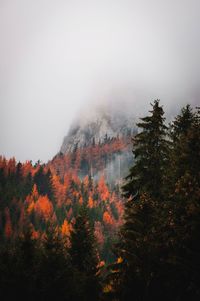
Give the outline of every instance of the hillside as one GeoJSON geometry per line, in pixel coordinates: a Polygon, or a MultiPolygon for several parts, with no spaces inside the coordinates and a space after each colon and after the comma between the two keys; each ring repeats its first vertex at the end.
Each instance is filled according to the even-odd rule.
{"type": "MultiPolygon", "coordinates": [[[[86,145],[76,144],[74,148],[58,154],[47,164],[38,163],[34,165],[29,161],[24,163],[16,162],[15,158],[7,159],[0,155],[0,259],[1,291],[9,296],[9,288],[15,285],[17,294],[35,294],[33,301],[44,294],[43,300],[55,300],[81,300],[84,291],[85,296],[96,293],[104,300],[116,300],[115,296],[121,296],[121,290],[131,301],[134,294],[143,300],[199,300],[199,266],[199,198],[200,194],[199,153],[200,125],[199,110],[194,110],[188,105],[183,109],[170,126],[171,132],[166,128],[163,108],[156,99],[153,105],[153,109],[148,116],[144,117],[138,125],[141,131],[134,137],[133,152],[136,159],[133,166],[130,170],[121,194],[120,187],[122,158],[131,153],[131,136],[122,134],[112,137],[107,136],[97,144],[93,139],[86,145]],[[149,290],[146,279],[152,279],[149,290]],[[117,168],[109,167],[114,165],[119,157],[117,168]],[[184,298],[180,297],[180,287],[184,298]]],[[[123,167],[128,169],[127,160],[123,167]]],[[[97,296],[88,300],[98,300],[97,296]]]]}
{"type": "Polygon", "coordinates": [[[51,162],[59,174],[63,176],[63,171],[70,168],[76,171],[80,178],[90,175],[94,180],[98,180],[102,174],[105,176],[106,182],[112,185],[118,184],[122,178],[124,178],[133,159],[131,151],[132,149],[132,138],[136,133],[136,129],[133,116],[130,116],[129,113],[122,111],[122,105],[113,111],[112,112],[110,106],[102,106],[93,110],[89,117],[80,115],[72,125],[64,139],[59,153],[51,162]],[[64,161],[62,163],[58,161],[64,161]]]}

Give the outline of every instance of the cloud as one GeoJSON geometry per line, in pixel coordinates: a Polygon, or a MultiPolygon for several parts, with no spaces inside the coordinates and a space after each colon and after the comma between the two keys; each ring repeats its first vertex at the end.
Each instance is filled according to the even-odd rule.
{"type": "Polygon", "coordinates": [[[148,111],[147,105],[152,99],[160,98],[169,112],[175,111],[183,104],[190,102],[198,105],[200,90],[199,86],[200,70],[200,64],[199,55],[200,51],[199,28],[200,3],[196,0],[173,0],[168,1],[160,0],[122,0],[98,1],[92,0],[56,1],[38,0],[34,1],[20,0],[1,0],[0,5],[0,36],[1,40],[0,57],[0,153],[10,156],[16,156],[18,160],[33,159],[48,160],[59,150],[62,140],[78,111],[88,103],[105,102],[127,100],[136,112],[148,111]]]}

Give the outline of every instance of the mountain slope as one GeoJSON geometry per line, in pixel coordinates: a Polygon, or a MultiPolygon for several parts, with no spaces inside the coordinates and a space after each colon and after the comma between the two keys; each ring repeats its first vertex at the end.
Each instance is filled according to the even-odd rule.
{"type": "Polygon", "coordinates": [[[62,145],[60,154],[66,156],[70,156],[69,162],[71,162],[70,167],[77,169],[79,176],[82,178],[87,175],[91,175],[93,178],[98,180],[101,174],[104,174],[108,183],[114,184],[126,175],[129,165],[132,161],[132,152],[131,154],[132,143],[131,139],[136,132],[134,118],[130,114],[119,109],[113,109],[107,106],[101,106],[89,112],[89,118],[87,114],[82,113],[72,125],[68,133],[65,137],[62,145]]]}

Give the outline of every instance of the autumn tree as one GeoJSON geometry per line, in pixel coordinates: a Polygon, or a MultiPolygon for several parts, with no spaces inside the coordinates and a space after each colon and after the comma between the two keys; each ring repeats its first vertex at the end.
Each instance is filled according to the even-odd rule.
{"type": "Polygon", "coordinates": [[[102,175],[99,180],[98,183],[98,190],[101,200],[106,201],[110,196],[110,195],[107,185],[106,185],[104,176],[102,175]]]}
{"type": "Polygon", "coordinates": [[[114,222],[113,223],[113,218],[112,217],[109,213],[108,211],[105,211],[103,215],[103,221],[106,225],[111,226],[112,226],[114,222]]]}
{"type": "Polygon", "coordinates": [[[66,176],[65,179],[65,184],[61,183],[60,179],[58,175],[54,174],[51,180],[53,193],[54,195],[58,206],[63,206],[61,205],[65,202],[66,196],[66,191],[69,185],[67,178],[66,176]]]}
{"type": "Polygon", "coordinates": [[[53,212],[53,206],[47,195],[45,196],[39,196],[38,199],[35,204],[35,212],[41,217],[45,220],[47,221],[52,216],[53,212]]]}

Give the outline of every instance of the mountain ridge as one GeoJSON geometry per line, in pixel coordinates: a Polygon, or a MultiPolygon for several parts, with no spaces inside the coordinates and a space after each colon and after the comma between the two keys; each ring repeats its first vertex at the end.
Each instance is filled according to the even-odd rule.
{"type": "Polygon", "coordinates": [[[98,144],[104,143],[105,139],[120,138],[133,135],[135,131],[135,118],[129,114],[126,113],[122,110],[113,110],[109,107],[96,108],[90,115],[89,119],[88,116],[83,116],[83,113],[79,115],[76,119],[72,124],[67,134],[64,138],[60,151],[64,154],[73,151],[75,147],[83,147],[91,145],[95,143],[98,144]]]}

